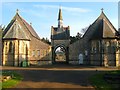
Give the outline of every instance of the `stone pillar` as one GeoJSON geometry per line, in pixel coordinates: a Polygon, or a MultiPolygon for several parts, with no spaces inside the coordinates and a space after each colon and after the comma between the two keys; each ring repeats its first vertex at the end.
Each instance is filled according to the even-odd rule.
{"type": "Polygon", "coordinates": [[[68,65],[69,61],[69,47],[67,47],[66,50],[66,62],[68,65]]]}
{"type": "Polygon", "coordinates": [[[103,60],[104,56],[104,54],[103,47],[104,49],[103,44],[101,39],[100,41],[100,66],[103,66],[103,62],[104,58],[103,60]]]}
{"type": "Polygon", "coordinates": [[[120,65],[120,51],[118,49],[116,52],[116,66],[119,67],[120,65]]]}
{"type": "Polygon", "coordinates": [[[54,47],[50,47],[52,48],[52,64],[56,63],[55,62],[55,58],[54,47]]]}
{"type": "Polygon", "coordinates": [[[18,54],[18,68],[20,66],[19,61],[19,39],[18,41],[18,51],[17,56],[18,54]]]}

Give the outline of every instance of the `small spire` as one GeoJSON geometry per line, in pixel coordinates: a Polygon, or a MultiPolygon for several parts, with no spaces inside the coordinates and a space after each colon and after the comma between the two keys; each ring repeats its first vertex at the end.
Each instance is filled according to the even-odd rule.
{"type": "Polygon", "coordinates": [[[18,10],[17,8],[16,13],[19,13],[19,9],[18,10]]]}
{"type": "Polygon", "coordinates": [[[63,20],[62,16],[62,12],[61,7],[60,5],[59,11],[58,20],[63,20]]]}

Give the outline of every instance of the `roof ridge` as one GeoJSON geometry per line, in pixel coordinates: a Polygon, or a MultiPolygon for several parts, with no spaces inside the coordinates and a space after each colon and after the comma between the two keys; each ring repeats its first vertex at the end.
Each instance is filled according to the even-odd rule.
{"type": "Polygon", "coordinates": [[[19,16],[24,25],[25,25],[29,32],[30,32],[31,35],[36,38],[35,38],[40,40],[40,37],[37,34],[31,25],[28,24],[27,21],[24,19],[18,14],[19,17],[19,16]],[[29,26],[37,36],[33,35],[32,33],[28,27],[29,26]],[[27,25],[26,25],[27,24],[27,25]],[[27,25],[28,25],[28,26],[27,25]]]}
{"type": "MultiPolygon", "coordinates": [[[[40,38],[35,37],[29,30],[29,28],[25,25],[28,24],[33,30],[34,30],[32,26],[27,23],[26,20],[21,17],[20,16],[19,14],[18,14],[20,18],[23,23],[26,27],[32,36],[40,41],[45,44],[50,45],[48,44],[43,42],[38,35],[36,35],[40,38]],[[25,24],[25,23],[26,23],[26,24],[25,24]]],[[[36,31],[35,33],[37,34],[36,31]]]]}
{"type": "Polygon", "coordinates": [[[115,29],[116,32],[118,32],[111,22],[110,21],[103,11],[102,11],[100,16],[98,18],[103,15],[108,22],[109,22],[113,29],[115,29]]]}
{"type": "MultiPolygon", "coordinates": [[[[100,21],[98,20],[102,20],[102,23],[105,18],[105,22],[108,22],[113,29],[114,29],[116,33],[118,32],[115,28],[107,17],[104,13],[103,11],[102,11],[99,17],[92,23],[84,34],[83,37],[84,38],[89,31],[89,29],[90,31],[92,27],[93,29],[94,24],[98,22],[100,21]]],[[[104,29],[103,26],[102,28],[104,29]]]]}

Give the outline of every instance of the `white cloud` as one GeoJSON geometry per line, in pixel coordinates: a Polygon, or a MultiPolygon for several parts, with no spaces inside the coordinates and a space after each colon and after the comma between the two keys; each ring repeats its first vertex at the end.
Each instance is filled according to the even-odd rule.
{"type": "MultiPolygon", "coordinates": [[[[90,12],[91,10],[90,9],[78,8],[72,7],[68,7],[62,6],[62,10],[64,10],[68,12],[70,12],[83,13],[90,12]]],[[[50,9],[48,8],[57,9],[60,7],[56,5],[33,5],[34,7],[39,8],[50,9]]]]}
{"type": "Polygon", "coordinates": [[[62,9],[70,12],[75,12],[84,13],[92,11],[91,10],[80,8],[67,7],[62,7],[62,9]]]}
{"type": "Polygon", "coordinates": [[[56,5],[33,5],[33,7],[40,8],[46,8],[44,9],[49,8],[58,8],[58,6],[56,5]]]}

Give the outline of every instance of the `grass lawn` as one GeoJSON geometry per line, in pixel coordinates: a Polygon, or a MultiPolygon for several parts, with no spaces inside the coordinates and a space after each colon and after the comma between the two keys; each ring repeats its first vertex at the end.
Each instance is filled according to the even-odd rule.
{"type": "Polygon", "coordinates": [[[3,70],[2,75],[7,75],[12,76],[12,79],[9,80],[1,83],[0,84],[2,84],[2,88],[4,89],[5,88],[9,88],[13,87],[17,84],[23,79],[22,76],[15,72],[9,71],[4,71],[3,70]]]}
{"type": "MultiPolygon", "coordinates": [[[[115,90],[116,86],[118,86],[116,87],[120,86],[120,84],[115,84],[109,83],[105,80],[104,79],[104,74],[114,74],[112,75],[116,74],[120,74],[120,70],[116,70],[118,71],[110,71],[103,73],[97,74],[91,77],[90,80],[92,84],[96,89],[97,90],[115,90]]],[[[113,80],[113,82],[114,82],[114,81],[113,80]]]]}

